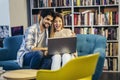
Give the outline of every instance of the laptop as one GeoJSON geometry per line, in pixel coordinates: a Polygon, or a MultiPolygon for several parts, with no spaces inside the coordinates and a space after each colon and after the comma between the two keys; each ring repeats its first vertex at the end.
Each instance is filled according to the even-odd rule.
{"type": "Polygon", "coordinates": [[[76,52],[76,37],[67,37],[63,38],[48,38],[48,55],[60,54],[67,53],[72,53],[76,52]]]}

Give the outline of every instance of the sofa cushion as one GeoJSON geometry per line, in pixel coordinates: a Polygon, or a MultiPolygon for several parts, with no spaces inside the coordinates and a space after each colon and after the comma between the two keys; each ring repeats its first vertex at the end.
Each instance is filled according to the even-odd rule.
{"type": "Polygon", "coordinates": [[[9,61],[0,61],[0,66],[2,66],[4,70],[11,70],[20,69],[20,67],[16,61],[12,60],[7,60],[9,61]]]}

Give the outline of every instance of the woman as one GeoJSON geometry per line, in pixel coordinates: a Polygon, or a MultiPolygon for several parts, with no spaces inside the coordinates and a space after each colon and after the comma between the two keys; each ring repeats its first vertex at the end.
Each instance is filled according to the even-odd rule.
{"type": "MultiPolygon", "coordinates": [[[[72,37],[76,35],[69,29],[65,29],[63,28],[64,26],[64,22],[61,14],[60,13],[56,13],[55,16],[55,18],[53,20],[53,27],[51,28],[54,28],[50,30],[52,30],[51,33],[51,37],[54,38],[68,37],[72,37]]],[[[76,53],[73,54],[65,53],[63,55],[57,54],[53,55],[52,58],[51,70],[56,70],[60,68],[61,66],[61,62],[62,64],[62,66],[75,56],[76,56],[76,53]]]]}

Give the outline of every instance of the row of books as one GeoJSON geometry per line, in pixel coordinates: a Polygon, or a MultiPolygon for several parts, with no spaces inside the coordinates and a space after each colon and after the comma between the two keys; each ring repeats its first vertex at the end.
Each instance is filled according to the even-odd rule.
{"type": "Polygon", "coordinates": [[[107,57],[105,60],[103,70],[106,71],[118,71],[118,58],[116,57],[107,57]]]}
{"type": "Polygon", "coordinates": [[[106,56],[111,56],[109,57],[114,56],[118,56],[118,43],[116,42],[108,42],[107,45],[106,52],[106,56]]]}
{"type": "Polygon", "coordinates": [[[72,1],[70,0],[32,0],[32,2],[33,6],[32,4],[33,8],[46,7],[52,7],[65,6],[72,6],[72,1]]]}
{"type": "Polygon", "coordinates": [[[117,28],[114,27],[112,28],[107,27],[109,28],[98,27],[96,28],[82,27],[75,27],[74,30],[75,33],[78,34],[96,34],[105,36],[107,39],[108,40],[117,40],[117,31],[118,33],[117,28]]]}
{"type": "Polygon", "coordinates": [[[88,13],[82,14],[74,14],[74,25],[94,25],[95,24],[94,20],[95,22],[94,15],[96,15],[92,12],[88,13]]]}
{"type": "MultiPolygon", "coordinates": [[[[118,11],[114,11],[114,12],[111,11],[103,13],[97,14],[97,11],[94,12],[90,10],[86,10],[88,11],[81,12],[74,14],[74,25],[79,25],[77,26],[84,25],[118,25],[118,11]]],[[[63,15],[64,17],[64,22],[65,20],[64,24],[67,25],[71,25],[72,21],[72,14],[70,12],[66,13],[66,11],[62,11],[61,13],[66,14],[68,15],[63,15]]],[[[32,23],[34,23],[38,22],[38,16],[39,15],[35,14],[33,15],[32,16],[32,23]]]]}
{"type": "Polygon", "coordinates": [[[98,24],[101,25],[117,25],[118,23],[118,11],[116,12],[108,11],[110,12],[106,12],[102,14],[103,13],[98,14],[98,24]]]}
{"type": "Polygon", "coordinates": [[[118,1],[120,0],[74,0],[74,6],[83,6],[96,5],[107,5],[114,4],[118,4],[118,1]]]}
{"type": "Polygon", "coordinates": [[[37,14],[33,14],[32,17],[32,22],[30,23],[34,24],[38,22],[39,20],[39,15],[37,14]]]}
{"type": "Polygon", "coordinates": [[[66,15],[64,17],[64,25],[72,25],[72,15],[70,14],[66,15]]]}
{"type": "MultiPolygon", "coordinates": [[[[32,4],[33,8],[46,7],[52,7],[65,6],[72,6],[72,0],[32,0],[32,2],[33,6],[32,4]]],[[[118,1],[120,0],[73,0],[74,6],[82,6],[95,5],[107,5],[114,4],[118,4],[118,1]]]]}
{"type": "Polygon", "coordinates": [[[102,13],[103,12],[99,13],[98,13],[97,9],[96,11],[88,10],[87,10],[83,12],[79,12],[75,14],[74,15],[74,25],[118,25],[118,11],[110,11],[102,13]]]}

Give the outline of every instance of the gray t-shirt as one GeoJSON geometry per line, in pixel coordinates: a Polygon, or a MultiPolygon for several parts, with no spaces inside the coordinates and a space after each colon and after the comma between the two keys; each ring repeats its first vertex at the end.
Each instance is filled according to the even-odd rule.
{"type": "Polygon", "coordinates": [[[40,38],[40,39],[38,43],[37,47],[47,47],[47,43],[48,35],[48,30],[46,28],[46,30],[39,34],[40,38]]]}

